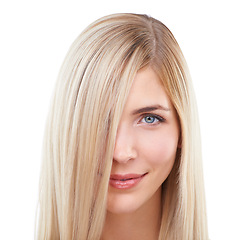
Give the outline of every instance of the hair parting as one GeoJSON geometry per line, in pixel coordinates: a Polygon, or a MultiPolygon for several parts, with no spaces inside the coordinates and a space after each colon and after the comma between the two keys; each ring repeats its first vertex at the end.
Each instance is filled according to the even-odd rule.
{"type": "Polygon", "coordinates": [[[99,19],[86,28],[74,42],[70,48],[61,68],[56,85],[46,125],[43,150],[43,159],[40,186],[40,194],[37,239],[67,239],[100,240],[106,214],[106,206],[108,186],[118,125],[128,94],[137,71],[146,66],[151,66],[158,75],[177,113],[181,130],[181,148],[178,148],[177,155],[172,171],[162,186],[163,190],[161,206],[162,210],[161,225],[159,233],[159,239],[178,240],[187,239],[208,240],[203,179],[201,160],[201,149],[198,116],[194,93],[188,68],[179,46],[169,29],[159,21],[146,15],[130,14],[114,14],[99,19]]]}

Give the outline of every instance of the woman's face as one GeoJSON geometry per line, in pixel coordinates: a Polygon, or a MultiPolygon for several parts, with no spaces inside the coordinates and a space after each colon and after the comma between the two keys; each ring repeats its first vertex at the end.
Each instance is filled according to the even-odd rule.
{"type": "Polygon", "coordinates": [[[179,140],[179,127],[176,113],[158,77],[150,67],[146,67],[137,73],[130,91],[118,128],[115,146],[113,162],[109,184],[107,210],[112,213],[130,213],[135,211],[148,202],[160,195],[161,186],[169,174],[172,168],[174,163],[179,140]]]}

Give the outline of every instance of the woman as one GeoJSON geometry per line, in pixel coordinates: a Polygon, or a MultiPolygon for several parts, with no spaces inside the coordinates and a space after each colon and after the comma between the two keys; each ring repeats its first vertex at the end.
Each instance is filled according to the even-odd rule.
{"type": "Polygon", "coordinates": [[[205,208],[205,201],[201,161],[200,139],[196,104],[190,78],[183,55],[172,33],[159,21],[146,15],[128,14],[116,14],[99,19],[88,27],[75,41],[71,47],[62,66],[58,79],[46,128],[41,183],[39,220],[38,225],[38,239],[80,239],[84,240],[133,239],[204,240],[208,239],[205,208]]]}

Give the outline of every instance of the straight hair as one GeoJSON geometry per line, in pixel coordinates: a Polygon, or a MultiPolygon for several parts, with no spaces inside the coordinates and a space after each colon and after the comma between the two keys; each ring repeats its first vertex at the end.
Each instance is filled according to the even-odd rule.
{"type": "Polygon", "coordinates": [[[162,211],[161,226],[159,230],[159,240],[207,240],[208,236],[202,164],[200,135],[197,108],[190,76],[186,62],[179,46],[173,35],[167,27],[159,21],[146,15],[130,14],[114,14],[99,19],[86,28],[74,42],[70,48],[59,73],[46,125],[40,186],[39,212],[36,237],[39,240],[59,239],[64,240],[100,240],[106,215],[106,206],[109,180],[118,125],[129,91],[136,73],[145,66],[150,66],[159,77],[177,113],[181,132],[181,146],[178,150],[173,168],[170,174],[162,185],[161,207],[162,211]]]}

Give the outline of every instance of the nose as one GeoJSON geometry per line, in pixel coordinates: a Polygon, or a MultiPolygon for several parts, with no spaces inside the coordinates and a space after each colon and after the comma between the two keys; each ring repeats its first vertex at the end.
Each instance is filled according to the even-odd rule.
{"type": "Polygon", "coordinates": [[[132,130],[128,127],[127,126],[122,124],[118,127],[116,139],[115,144],[114,154],[113,159],[119,163],[126,163],[130,160],[132,160],[136,158],[137,156],[136,143],[134,139],[134,134],[132,130]]]}

